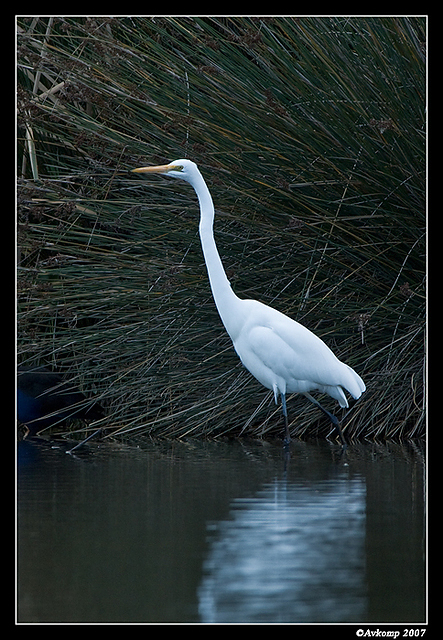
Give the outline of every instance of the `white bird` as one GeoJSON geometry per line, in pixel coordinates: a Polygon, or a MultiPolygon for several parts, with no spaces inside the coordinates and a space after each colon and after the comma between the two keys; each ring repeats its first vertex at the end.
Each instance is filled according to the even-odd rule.
{"type": "Polygon", "coordinates": [[[286,393],[300,393],[316,404],[331,421],[339,435],[344,447],[346,444],[337,418],[326,410],[309,393],[314,390],[327,394],[338,401],[341,407],[349,407],[344,391],[348,391],[357,400],[366,389],[362,379],[352,368],[340,361],[321,339],[304,326],[278,311],[256,300],[241,299],[234,293],[224,270],[213,235],[214,207],[210,192],[196,164],[188,159],[180,159],[165,165],[135,168],[134,173],[158,173],[185,180],[194,187],[200,206],[200,216],[199,233],[213,297],[221,319],[233,343],[235,350],[246,369],[265,387],[273,391],[276,405],[280,394],[285,424],[285,445],[289,444],[290,437],[286,401],[286,393]]]}

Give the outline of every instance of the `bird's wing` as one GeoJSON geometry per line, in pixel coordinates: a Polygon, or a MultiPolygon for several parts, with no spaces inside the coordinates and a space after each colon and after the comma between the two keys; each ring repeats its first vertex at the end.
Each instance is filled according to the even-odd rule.
{"type": "Polygon", "coordinates": [[[358,397],[365,388],[363,381],[350,367],[340,361],[326,344],[317,336],[304,326],[278,311],[253,300],[248,321],[245,325],[238,342],[234,344],[238,354],[248,370],[260,380],[260,376],[251,369],[255,366],[260,372],[260,363],[270,371],[288,382],[293,381],[308,381],[320,387],[342,387],[348,390],[354,397],[358,397]]]}
{"type": "Polygon", "coordinates": [[[262,363],[277,375],[288,381],[292,379],[297,380],[306,380],[321,385],[340,385],[340,378],[337,374],[341,364],[327,346],[318,338],[303,326],[298,324],[299,339],[286,340],[284,335],[273,327],[257,326],[251,329],[249,333],[249,348],[262,363]]]}

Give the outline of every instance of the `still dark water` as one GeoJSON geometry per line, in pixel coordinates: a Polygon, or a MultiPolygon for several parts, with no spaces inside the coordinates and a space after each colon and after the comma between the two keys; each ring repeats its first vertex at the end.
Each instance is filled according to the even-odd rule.
{"type": "Polygon", "coordinates": [[[292,442],[290,461],[285,465],[280,442],[163,442],[126,445],[107,442],[87,445],[76,456],[65,454],[69,444],[35,439],[18,443],[18,622],[293,622],[425,622],[425,573],[424,458],[422,445],[352,444],[343,457],[339,447],[327,442],[292,442]]]}

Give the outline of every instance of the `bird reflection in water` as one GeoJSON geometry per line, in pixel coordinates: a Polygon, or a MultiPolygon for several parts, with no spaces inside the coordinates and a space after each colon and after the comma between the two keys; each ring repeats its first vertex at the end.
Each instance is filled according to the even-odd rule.
{"type": "Polygon", "coordinates": [[[254,498],[234,500],[230,519],[211,525],[209,533],[209,551],[204,564],[204,574],[198,591],[201,622],[273,623],[278,622],[353,622],[364,620],[366,607],[364,546],[365,540],[365,486],[362,479],[345,479],[315,483],[308,486],[287,484],[285,479],[266,486],[254,498]]]}

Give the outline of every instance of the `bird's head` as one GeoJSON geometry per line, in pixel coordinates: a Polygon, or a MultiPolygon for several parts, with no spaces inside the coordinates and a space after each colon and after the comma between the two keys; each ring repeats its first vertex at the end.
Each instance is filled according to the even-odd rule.
{"type": "Polygon", "coordinates": [[[176,178],[180,178],[189,182],[191,182],[193,177],[195,176],[198,171],[197,165],[189,159],[178,159],[168,164],[156,166],[141,167],[131,170],[135,173],[149,173],[164,174],[176,178]]]}

